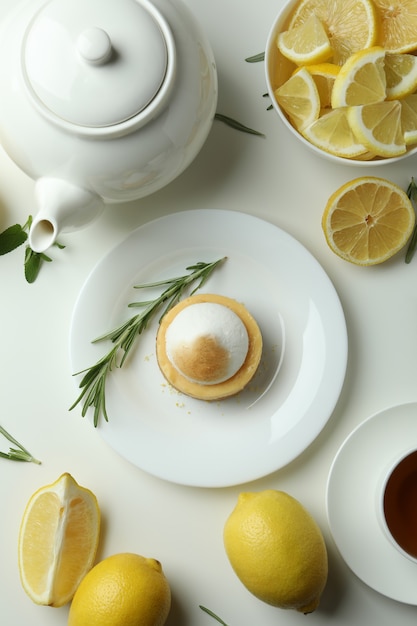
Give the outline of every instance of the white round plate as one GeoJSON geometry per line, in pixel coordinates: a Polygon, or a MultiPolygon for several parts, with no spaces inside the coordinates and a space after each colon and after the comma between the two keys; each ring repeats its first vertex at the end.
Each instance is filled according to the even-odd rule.
{"type": "Polygon", "coordinates": [[[335,542],[343,558],[354,573],[366,584],[383,595],[406,604],[417,605],[417,565],[399,553],[387,538],[377,517],[378,493],[383,475],[394,460],[400,456],[414,444],[417,446],[417,403],[409,403],[389,408],[369,418],[355,429],[344,442],[334,459],[329,475],[327,490],[327,512],[330,528],[335,542]]]}
{"type": "Polygon", "coordinates": [[[329,279],[319,264],[301,244],[272,224],[246,214],[230,211],[201,209],[169,215],[146,224],[139,228],[101,260],[89,276],[76,302],[70,334],[71,367],[75,374],[94,364],[113,345],[106,342],[93,344],[92,340],[118,326],[139,310],[127,307],[130,302],[158,297],[160,290],[135,290],[134,285],[185,275],[188,266],[200,261],[211,262],[223,257],[227,259],[203,287],[203,291],[226,295],[244,303],[259,324],[264,342],[262,361],[254,380],[242,393],[223,401],[209,403],[190,398],[174,390],[165,382],[156,362],[155,343],[158,318],[141,335],[129,360],[108,377],[106,396],[109,422],[100,421],[98,432],[119,454],[149,473],[180,484],[210,487],[230,486],[262,477],[284,466],[300,454],[317,436],[328,420],[338,399],[344,381],[347,359],[347,337],[345,320],[339,299],[329,279]]]}

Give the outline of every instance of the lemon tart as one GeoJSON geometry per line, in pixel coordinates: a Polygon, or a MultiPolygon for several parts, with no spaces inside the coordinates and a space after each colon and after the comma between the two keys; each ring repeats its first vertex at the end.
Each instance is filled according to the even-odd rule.
{"type": "Polygon", "coordinates": [[[217,400],[237,394],[246,386],[256,373],[262,354],[262,337],[258,324],[243,304],[224,296],[212,294],[200,294],[190,296],[177,304],[163,317],[157,334],[156,349],[158,364],[166,380],[176,389],[194,398],[205,400],[217,400]]]}

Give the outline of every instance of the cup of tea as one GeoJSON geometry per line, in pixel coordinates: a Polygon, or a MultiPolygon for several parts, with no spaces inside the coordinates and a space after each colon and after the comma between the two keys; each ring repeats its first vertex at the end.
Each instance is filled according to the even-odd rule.
{"type": "Polygon", "coordinates": [[[417,564],[417,448],[408,451],[390,465],[382,480],[382,485],[379,491],[379,518],[387,538],[398,551],[417,564]]]}

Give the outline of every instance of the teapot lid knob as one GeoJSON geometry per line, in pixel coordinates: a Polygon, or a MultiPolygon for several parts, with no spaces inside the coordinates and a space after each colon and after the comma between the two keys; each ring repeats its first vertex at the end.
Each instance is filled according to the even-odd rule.
{"type": "Polygon", "coordinates": [[[175,41],[168,22],[150,0],[70,0],[42,0],[42,5],[27,26],[22,47],[22,70],[27,89],[32,101],[47,118],[66,127],[76,125],[77,132],[118,133],[128,131],[133,125],[144,124],[165,106],[175,80],[176,56],[175,41]]]}
{"type": "Polygon", "coordinates": [[[97,27],[91,27],[81,32],[77,41],[77,49],[83,60],[91,64],[96,65],[102,64],[110,59],[112,52],[112,45],[110,37],[106,31],[97,27]]]}

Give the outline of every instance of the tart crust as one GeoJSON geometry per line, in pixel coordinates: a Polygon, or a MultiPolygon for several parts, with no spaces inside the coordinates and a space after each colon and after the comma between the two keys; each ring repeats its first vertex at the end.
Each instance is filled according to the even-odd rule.
{"type": "Polygon", "coordinates": [[[156,352],[158,364],[162,373],[168,382],[177,390],[189,396],[203,400],[216,400],[236,395],[248,384],[255,374],[259,365],[262,354],[263,340],[258,324],[243,304],[225,296],[213,294],[197,294],[189,297],[180,302],[163,316],[156,338],[156,352]],[[166,331],[176,316],[184,309],[192,304],[206,302],[219,304],[228,307],[239,317],[247,330],[249,342],[246,358],[240,369],[231,377],[223,382],[211,384],[203,384],[191,381],[180,373],[173,365],[167,356],[166,347],[166,331]]]}

